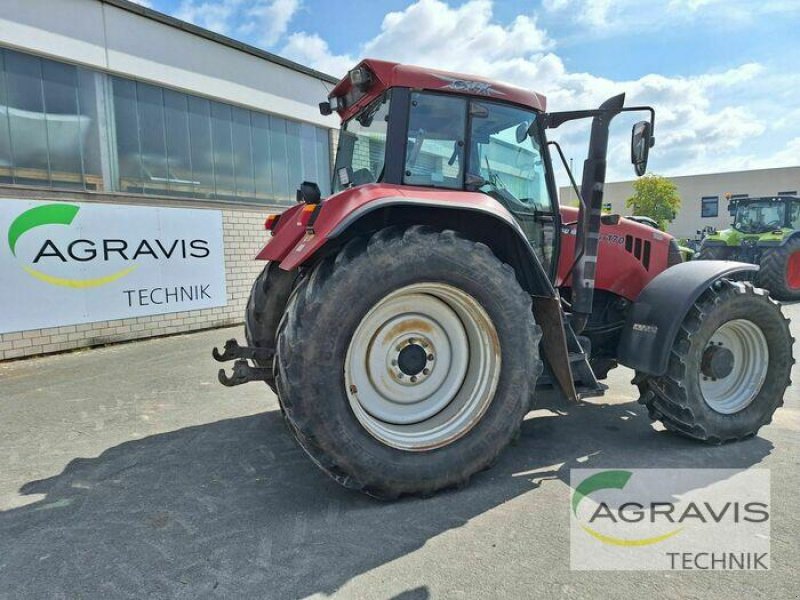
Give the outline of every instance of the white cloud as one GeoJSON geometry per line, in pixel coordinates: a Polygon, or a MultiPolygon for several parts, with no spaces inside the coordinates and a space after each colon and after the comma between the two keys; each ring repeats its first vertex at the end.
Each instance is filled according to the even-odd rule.
{"type": "Polygon", "coordinates": [[[230,0],[199,2],[195,0],[183,0],[174,15],[177,18],[224,35],[231,35],[234,23],[234,18],[242,0],[230,0]]]}
{"type": "Polygon", "coordinates": [[[260,24],[258,28],[260,44],[269,47],[278,42],[286,32],[291,19],[300,7],[300,0],[274,0],[267,2],[259,2],[250,9],[250,16],[260,24]]]}
{"type": "Polygon", "coordinates": [[[634,34],[646,25],[650,31],[677,26],[683,22],[695,22],[701,20],[714,27],[726,22],[749,23],[757,15],[770,15],[800,13],[800,3],[796,0],[762,0],[758,2],[751,0],[648,0],[644,2],[640,0],[543,0],[542,7],[550,17],[560,17],[564,21],[581,27],[580,37],[605,37],[622,33],[629,35],[634,34]]]}
{"type": "Polygon", "coordinates": [[[271,47],[283,37],[292,18],[300,8],[300,0],[183,0],[174,14],[175,17],[227,36],[235,35],[253,37],[256,43],[265,47],[271,47]]]}
{"type": "Polygon", "coordinates": [[[133,2],[142,6],[146,8],[153,8],[153,6],[151,0],[130,0],[133,2]]]}
{"type": "Polygon", "coordinates": [[[357,59],[348,55],[335,55],[330,49],[326,41],[316,34],[310,34],[303,32],[299,32],[289,35],[287,42],[281,52],[282,55],[303,64],[311,66],[320,71],[339,77],[344,76],[349,69],[356,65],[357,59]]]}

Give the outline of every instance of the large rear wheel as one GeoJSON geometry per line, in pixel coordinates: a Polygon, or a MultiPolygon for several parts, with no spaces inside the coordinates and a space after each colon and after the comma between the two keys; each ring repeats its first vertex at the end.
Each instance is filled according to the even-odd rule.
{"type": "Polygon", "coordinates": [[[278,392],[293,434],[315,463],[339,483],[386,499],[405,494],[429,494],[441,489],[465,484],[472,474],[490,465],[519,429],[541,366],[538,356],[539,330],[533,319],[530,296],[521,289],[511,268],[499,261],[487,246],[467,240],[452,231],[439,232],[415,226],[406,230],[392,228],[380,231],[369,240],[357,239],[317,265],[292,296],[279,328],[276,363],[278,392]]]}
{"type": "Polygon", "coordinates": [[[800,300],[800,236],[788,240],[784,245],[768,249],[762,255],[760,269],[758,273],[758,284],[769,290],[773,297],[783,300],[800,300]]]}
{"type": "Polygon", "coordinates": [[[722,280],[704,294],[690,310],[673,345],[668,371],[664,376],[656,377],[638,373],[634,380],[640,391],[640,402],[646,405],[653,420],[660,420],[667,429],[699,440],[715,444],[742,439],[755,435],[762,426],[770,422],[773,414],[782,403],[794,362],[792,354],[793,339],[779,305],[768,296],[765,290],[752,287],[751,283],[722,280]]]}

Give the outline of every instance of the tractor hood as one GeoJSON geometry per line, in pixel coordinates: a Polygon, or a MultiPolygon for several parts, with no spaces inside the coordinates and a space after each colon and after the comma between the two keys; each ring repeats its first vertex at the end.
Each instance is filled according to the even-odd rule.
{"type": "Polygon", "coordinates": [[[782,242],[792,231],[786,228],[773,230],[762,233],[746,233],[730,228],[708,235],[703,242],[710,245],[724,245],[734,247],[738,246],[745,242],[756,243],[764,243],[773,244],[782,242]]]}

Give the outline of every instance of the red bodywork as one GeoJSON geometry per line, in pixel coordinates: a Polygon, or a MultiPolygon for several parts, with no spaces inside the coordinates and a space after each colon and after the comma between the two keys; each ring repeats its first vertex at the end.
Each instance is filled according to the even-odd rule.
{"type": "MultiPolygon", "coordinates": [[[[387,89],[394,87],[431,90],[483,97],[493,97],[499,100],[525,106],[538,111],[546,111],[546,97],[540,94],[513,86],[473,76],[372,59],[364,59],[357,67],[366,66],[377,80],[377,84],[373,83],[367,91],[353,102],[349,101],[337,111],[343,122],[347,120],[379,96],[387,89]]],[[[348,99],[353,89],[350,79],[346,76],[331,91],[329,98],[334,97],[348,99]]]]}
{"type": "MultiPolygon", "coordinates": [[[[657,275],[669,267],[669,250],[671,235],[630,220],[620,218],[618,225],[601,225],[596,274],[596,289],[608,291],[632,301],[636,299],[643,288],[657,275]]],[[[570,287],[571,281],[565,278],[574,260],[575,234],[575,225],[568,226],[577,220],[578,208],[561,206],[560,210],[562,221],[561,246],[558,270],[555,287],[570,287]]]]}
{"type": "MultiPolygon", "coordinates": [[[[489,196],[478,192],[447,191],[418,187],[381,184],[369,184],[346,190],[330,197],[320,207],[312,232],[307,231],[307,225],[312,214],[303,203],[288,209],[280,218],[273,232],[273,237],[258,255],[257,259],[279,262],[282,269],[291,270],[305,263],[329,240],[332,232],[344,219],[368,203],[388,198],[411,199],[419,205],[439,206],[443,203],[453,203],[454,208],[460,207],[488,211],[510,222],[514,219],[499,203],[489,196]]],[[[596,288],[610,292],[630,300],[635,300],[641,290],[656,275],[667,268],[670,236],[664,233],[626,219],[620,219],[618,225],[601,225],[596,288]]],[[[562,227],[560,256],[556,287],[569,287],[570,281],[564,279],[574,259],[575,227],[568,225],[577,219],[577,208],[561,207],[562,227]]]]}
{"type": "Polygon", "coordinates": [[[477,192],[439,190],[422,187],[374,183],[352,188],[329,197],[322,205],[313,227],[313,233],[308,233],[306,226],[310,218],[310,213],[302,213],[303,204],[289,209],[281,216],[273,233],[273,237],[257,256],[259,260],[280,261],[280,267],[285,270],[291,270],[301,265],[323,246],[336,226],[349,215],[368,203],[386,198],[412,199],[420,205],[438,206],[443,202],[452,202],[454,207],[461,206],[485,210],[502,215],[507,220],[512,220],[512,216],[492,198],[484,194],[477,192]]]}

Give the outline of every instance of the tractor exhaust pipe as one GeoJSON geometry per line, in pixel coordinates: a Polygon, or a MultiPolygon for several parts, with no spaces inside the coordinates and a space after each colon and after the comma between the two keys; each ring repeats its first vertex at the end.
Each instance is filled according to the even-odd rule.
{"type": "Polygon", "coordinates": [[[582,332],[592,311],[603,197],[603,189],[605,183],[610,122],[623,110],[625,94],[621,94],[605,101],[593,119],[588,154],[584,163],[581,190],[581,197],[576,234],[575,252],[577,257],[572,273],[572,317],[571,324],[576,334],[582,332]]]}

